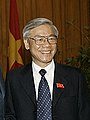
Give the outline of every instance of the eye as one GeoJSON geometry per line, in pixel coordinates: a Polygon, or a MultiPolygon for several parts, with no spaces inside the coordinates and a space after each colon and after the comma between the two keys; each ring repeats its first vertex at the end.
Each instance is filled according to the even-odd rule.
{"type": "Polygon", "coordinates": [[[36,41],[41,42],[43,41],[43,38],[41,37],[36,37],[36,39],[35,37],[36,41]]]}
{"type": "Polygon", "coordinates": [[[35,39],[38,41],[42,41],[44,39],[40,37],[39,37],[35,39]]]}
{"type": "Polygon", "coordinates": [[[56,40],[56,37],[52,36],[48,38],[50,39],[48,40],[56,40]]]}

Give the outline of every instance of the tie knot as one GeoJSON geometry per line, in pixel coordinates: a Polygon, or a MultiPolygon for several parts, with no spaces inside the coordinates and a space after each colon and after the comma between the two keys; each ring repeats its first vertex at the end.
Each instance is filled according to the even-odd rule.
{"type": "Polygon", "coordinates": [[[46,74],[46,70],[45,69],[41,69],[39,72],[42,77],[46,74]]]}

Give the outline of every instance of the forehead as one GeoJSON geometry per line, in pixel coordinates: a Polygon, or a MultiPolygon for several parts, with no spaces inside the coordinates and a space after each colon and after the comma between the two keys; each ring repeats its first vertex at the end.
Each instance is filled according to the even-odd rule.
{"type": "Polygon", "coordinates": [[[30,32],[30,34],[35,36],[36,35],[46,35],[47,36],[51,34],[54,34],[53,30],[51,26],[47,24],[43,24],[45,25],[41,25],[37,27],[32,29],[30,32]]]}

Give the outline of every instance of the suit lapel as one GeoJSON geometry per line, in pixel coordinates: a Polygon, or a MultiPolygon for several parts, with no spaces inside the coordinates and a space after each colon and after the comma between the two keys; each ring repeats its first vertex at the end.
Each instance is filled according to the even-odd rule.
{"type": "Polygon", "coordinates": [[[67,82],[66,78],[67,80],[67,75],[64,75],[67,73],[64,73],[61,65],[58,66],[56,63],[55,68],[55,75],[54,79],[53,92],[53,105],[54,107],[57,102],[61,97],[66,87],[68,82],[67,82]]]}
{"type": "Polygon", "coordinates": [[[24,88],[25,91],[27,95],[32,101],[36,106],[36,96],[34,83],[32,69],[31,64],[27,66],[26,67],[22,72],[22,76],[23,76],[22,80],[20,80],[23,88],[24,88]]]}

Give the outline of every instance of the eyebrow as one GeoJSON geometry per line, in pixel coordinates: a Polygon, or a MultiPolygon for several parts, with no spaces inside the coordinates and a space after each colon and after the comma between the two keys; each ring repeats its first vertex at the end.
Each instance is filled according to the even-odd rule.
{"type": "Polygon", "coordinates": [[[33,37],[49,37],[53,36],[58,37],[54,34],[51,34],[48,36],[36,35],[33,37]]]}

